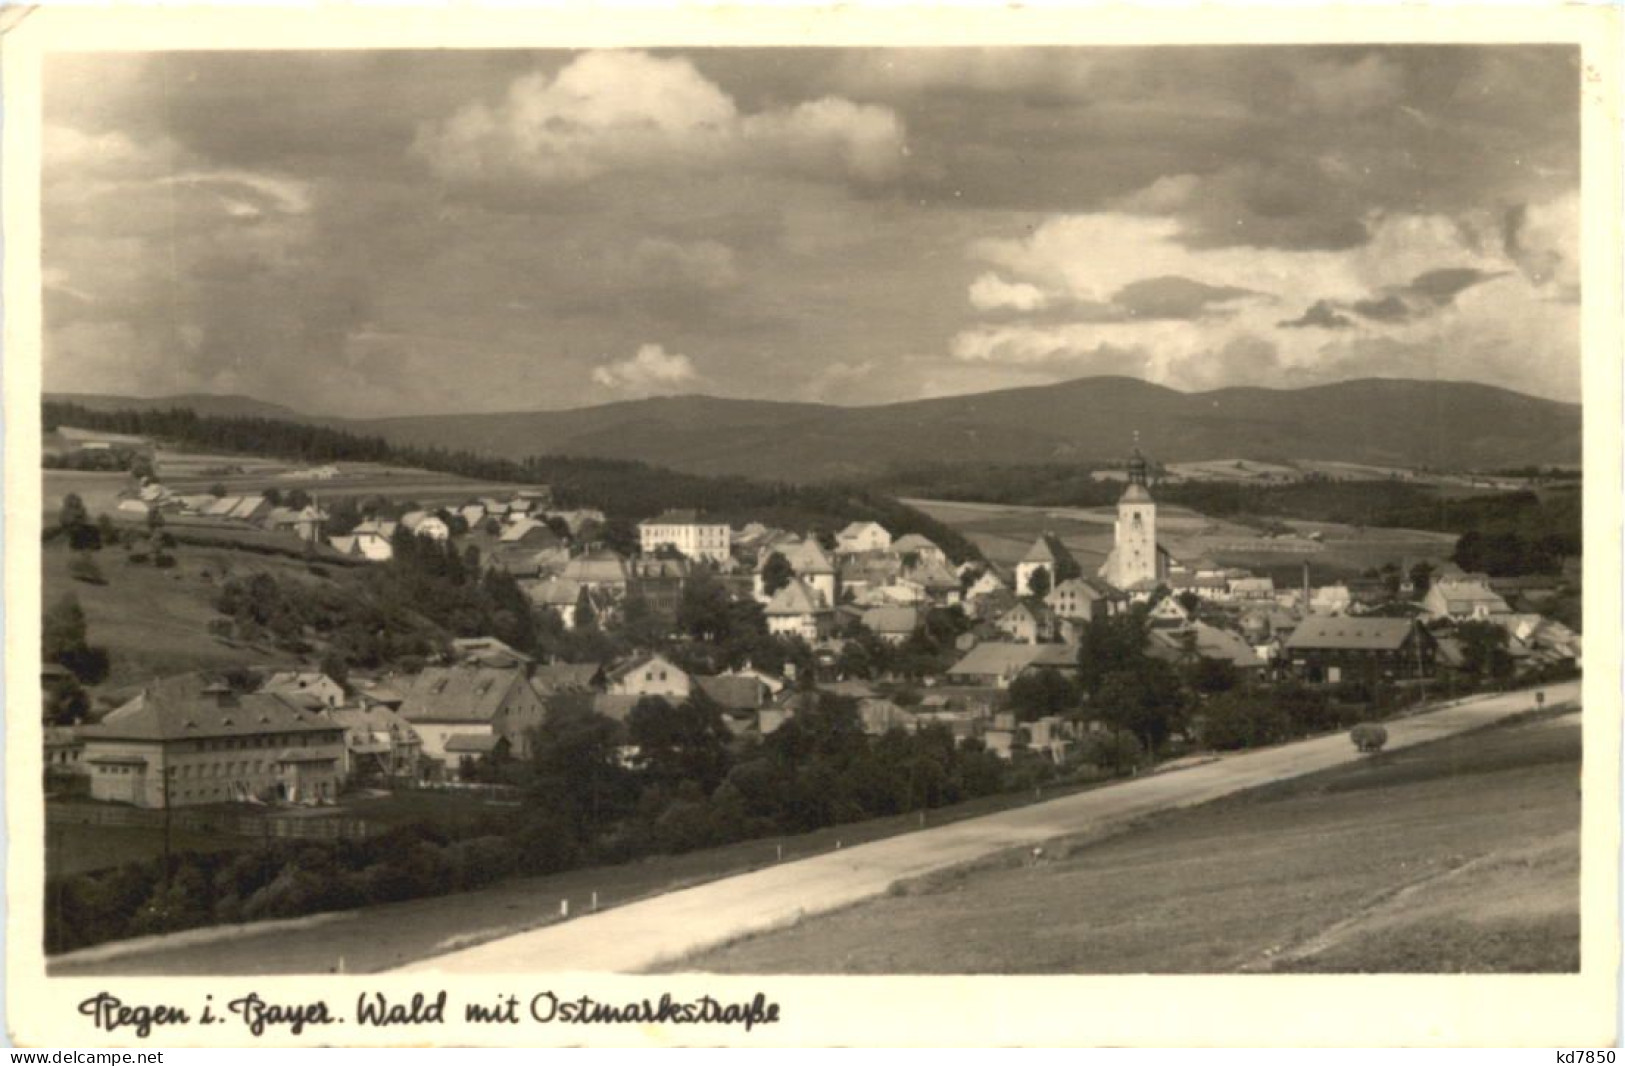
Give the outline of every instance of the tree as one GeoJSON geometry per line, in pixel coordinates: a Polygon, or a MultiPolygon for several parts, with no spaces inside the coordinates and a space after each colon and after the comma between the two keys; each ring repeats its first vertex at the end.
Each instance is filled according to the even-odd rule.
{"type": "Polygon", "coordinates": [[[1191,687],[1201,693],[1211,695],[1229,691],[1239,683],[1239,672],[1232,661],[1225,659],[1198,657],[1190,667],[1189,674],[1191,687]]]}
{"type": "Polygon", "coordinates": [[[281,491],[277,487],[273,486],[263,490],[262,497],[273,506],[283,506],[283,499],[281,491]]]}
{"type": "Polygon", "coordinates": [[[104,649],[89,645],[85,615],[76,597],[69,593],[45,612],[42,621],[43,661],[60,665],[68,669],[84,684],[97,684],[105,678],[108,670],[108,659],[104,649]]]}
{"type": "Polygon", "coordinates": [[[286,507],[296,510],[302,510],[311,504],[311,497],[304,489],[294,488],[285,495],[283,503],[286,507]]]}
{"type": "Polygon", "coordinates": [[[707,793],[715,789],[727,774],[730,733],[723,721],[720,707],[701,691],[696,690],[689,698],[674,706],[661,697],[643,697],[633,708],[628,717],[629,740],[636,746],[643,770],[654,783],[673,789],[684,782],[694,782],[707,793]]]}
{"type": "Polygon", "coordinates": [[[1042,599],[1048,594],[1052,586],[1049,567],[1039,566],[1028,577],[1028,594],[1033,598],[1042,599]]]}
{"type": "Polygon", "coordinates": [[[1094,694],[1098,692],[1105,677],[1114,672],[1136,672],[1148,659],[1145,651],[1146,621],[1144,610],[1137,609],[1086,624],[1080,636],[1079,657],[1079,677],[1085,691],[1094,694]]]}
{"type": "Polygon", "coordinates": [[[342,687],[348,689],[349,665],[348,660],[340,653],[330,650],[322,659],[320,665],[320,671],[342,687]]]}
{"type": "Polygon", "coordinates": [[[1426,596],[1431,587],[1434,568],[1428,563],[1424,561],[1415,564],[1411,567],[1409,575],[1414,588],[1414,597],[1419,600],[1426,596]]]}
{"type": "Polygon", "coordinates": [[[70,531],[76,527],[87,524],[89,520],[88,513],[80,496],[75,493],[69,493],[63,498],[59,514],[58,527],[66,531],[70,531]]]}
{"type": "Polygon", "coordinates": [[[1210,699],[1202,708],[1200,738],[1204,745],[1215,750],[1232,750],[1263,745],[1286,739],[1290,735],[1291,725],[1286,714],[1271,700],[1237,690],[1210,699]]]}
{"type": "Polygon", "coordinates": [[[1148,751],[1155,753],[1182,720],[1184,703],[1178,678],[1168,664],[1154,659],[1145,659],[1136,669],[1116,671],[1105,675],[1093,701],[1099,718],[1112,728],[1126,730],[1134,734],[1148,751]]]}
{"type": "Polygon", "coordinates": [[[1502,626],[1486,621],[1469,621],[1457,626],[1457,636],[1462,648],[1464,670],[1481,678],[1501,680],[1511,676],[1515,665],[1508,650],[1508,632],[1502,626]]]}
{"type": "Polygon", "coordinates": [[[1180,606],[1184,609],[1187,617],[1195,618],[1202,602],[1199,596],[1189,590],[1184,590],[1175,597],[1180,606]]]}
{"type": "Polygon", "coordinates": [[[587,840],[596,830],[629,812],[636,794],[631,772],[620,764],[619,724],[593,710],[590,693],[559,693],[550,698],[543,722],[533,735],[531,767],[534,779],[528,802],[533,810],[560,815],[573,827],[576,840],[587,840]]]}
{"type": "Polygon", "coordinates": [[[70,725],[83,721],[89,711],[89,697],[76,677],[68,676],[57,681],[46,683],[43,690],[44,702],[44,724],[59,726],[70,725]]]}
{"type": "Polygon", "coordinates": [[[780,590],[788,586],[795,577],[795,573],[790,563],[782,553],[773,551],[763,563],[761,575],[764,594],[770,597],[780,590]]]}
{"type": "Polygon", "coordinates": [[[579,593],[574,615],[575,627],[583,629],[591,628],[596,625],[598,616],[587,587],[582,587],[579,593]]]}
{"type": "Polygon", "coordinates": [[[1057,670],[1045,668],[1040,670],[1024,672],[1011,683],[1008,690],[1009,705],[1020,721],[1029,722],[1045,717],[1066,715],[1076,710],[1079,698],[1077,686],[1057,670]]]}
{"type": "Polygon", "coordinates": [[[218,498],[222,498],[229,494],[226,486],[222,483],[217,482],[209,486],[208,493],[218,498]]]}

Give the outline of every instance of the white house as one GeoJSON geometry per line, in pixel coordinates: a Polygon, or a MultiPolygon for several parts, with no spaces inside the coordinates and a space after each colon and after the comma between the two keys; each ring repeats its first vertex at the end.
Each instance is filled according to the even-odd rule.
{"type": "Polygon", "coordinates": [[[842,553],[860,553],[874,551],[884,551],[892,546],[892,537],[884,527],[874,522],[855,522],[851,523],[837,534],[837,550],[842,553]]]}
{"type": "Polygon", "coordinates": [[[827,602],[803,580],[798,577],[776,592],[764,610],[770,634],[796,636],[813,644],[828,634],[833,620],[833,613],[827,602]]]}

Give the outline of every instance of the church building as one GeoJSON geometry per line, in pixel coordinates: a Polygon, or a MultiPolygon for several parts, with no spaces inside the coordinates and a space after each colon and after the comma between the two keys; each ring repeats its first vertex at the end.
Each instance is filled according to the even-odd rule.
{"type": "Polygon", "coordinates": [[[1132,593],[1148,593],[1167,580],[1171,561],[1169,553],[1158,544],[1156,532],[1156,505],[1148,486],[1148,464],[1137,446],[1128,466],[1128,484],[1119,501],[1113,546],[1098,575],[1115,588],[1132,593]]]}

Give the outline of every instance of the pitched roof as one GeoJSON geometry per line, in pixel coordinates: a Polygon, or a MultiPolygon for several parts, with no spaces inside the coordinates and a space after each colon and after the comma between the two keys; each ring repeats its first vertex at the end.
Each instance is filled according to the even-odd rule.
{"type": "Polygon", "coordinates": [[[1416,628],[1412,620],[1368,617],[1330,617],[1316,615],[1301,621],[1286,642],[1286,648],[1295,650],[1398,650],[1416,628]]]}
{"type": "Polygon", "coordinates": [[[918,609],[906,606],[880,606],[864,611],[860,622],[873,633],[910,634],[918,627],[920,619],[918,609]]]}
{"type": "Polygon", "coordinates": [[[797,577],[775,593],[765,609],[765,614],[772,616],[790,616],[820,613],[828,609],[822,602],[820,596],[797,577]]]}
{"type": "Polygon", "coordinates": [[[766,702],[764,697],[765,687],[761,681],[752,677],[724,676],[694,676],[692,681],[713,701],[728,711],[759,710],[766,702]]]}
{"type": "Polygon", "coordinates": [[[513,648],[495,637],[486,637],[456,638],[452,640],[451,645],[453,653],[467,660],[487,661],[493,658],[515,663],[529,664],[534,662],[533,658],[513,648]]]}
{"type": "Polygon", "coordinates": [[[570,560],[564,569],[564,576],[584,584],[625,584],[630,576],[625,560],[615,552],[606,549],[584,554],[570,560]]]}
{"type": "Polygon", "coordinates": [[[1227,661],[1240,669],[1256,669],[1265,665],[1253,648],[1237,633],[1199,622],[1183,633],[1164,630],[1154,630],[1147,634],[1150,654],[1160,658],[1177,659],[1186,652],[1185,633],[1193,637],[1194,651],[1200,658],[1227,661]]]}
{"type": "Polygon", "coordinates": [[[877,528],[886,533],[884,527],[873,521],[852,521],[836,535],[841,539],[852,539],[863,535],[872,528],[877,528]]]}
{"type": "Polygon", "coordinates": [[[449,753],[491,754],[505,738],[498,734],[454,734],[446,739],[444,750],[449,753]]]}
{"type": "Polygon", "coordinates": [[[533,605],[549,607],[573,607],[577,605],[583,587],[579,582],[563,577],[553,577],[532,585],[527,590],[527,594],[533,605]]]}
{"type": "Polygon", "coordinates": [[[1020,561],[1026,563],[1060,564],[1075,561],[1070,552],[1052,532],[1041,533],[1020,561]]]}
{"type": "Polygon", "coordinates": [[[664,664],[668,670],[686,677],[691,676],[666,657],[662,655],[645,653],[633,657],[617,665],[607,673],[607,678],[612,682],[618,681],[650,664],[657,662],[664,664]]]}
{"type": "Polygon", "coordinates": [[[491,722],[517,686],[530,684],[519,671],[513,669],[460,665],[451,667],[430,667],[412,679],[398,713],[408,722],[441,721],[491,722]]]}
{"type": "Polygon", "coordinates": [[[933,558],[928,558],[903,573],[902,577],[927,589],[958,589],[960,582],[956,574],[945,565],[933,558]]]}
{"type": "Polygon", "coordinates": [[[727,524],[721,520],[708,518],[696,509],[686,508],[684,509],[669,509],[652,518],[642,520],[637,524],[641,527],[647,525],[699,525],[718,526],[727,524]]]}
{"type": "Polygon", "coordinates": [[[930,550],[942,551],[935,543],[920,534],[910,533],[894,541],[891,547],[892,552],[900,554],[930,550]]]}
{"type": "Polygon", "coordinates": [[[836,572],[834,565],[815,539],[809,537],[794,544],[779,549],[796,574],[832,574],[836,572]]]}
{"type": "Polygon", "coordinates": [[[555,533],[544,522],[529,518],[525,518],[507,525],[500,534],[499,541],[504,544],[513,544],[523,542],[534,547],[540,547],[561,542],[555,533]]]}
{"type": "Polygon", "coordinates": [[[350,731],[366,733],[388,733],[397,740],[410,742],[418,739],[417,731],[396,713],[380,703],[367,706],[337,708],[327,713],[330,718],[350,731]]]}
{"type": "Polygon", "coordinates": [[[1075,665],[1076,649],[1066,645],[993,642],[980,643],[946,672],[950,675],[1013,677],[1028,668],[1045,666],[1058,667],[1075,665]]]}
{"type": "Polygon", "coordinates": [[[603,672],[602,663],[560,663],[539,665],[533,670],[531,681],[538,691],[546,693],[575,689],[585,690],[594,687],[603,672]]]}
{"type": "Polygon", "coordinates": [[[332,721],[290,699],[276,693],[230,693],[196,674],[186,674],[149,683],[134,697],[95,723],[81,727],[81,735],[88,739],[176,740],[206,737],[234,737],[278,733],[299,733],[329,731],[338,728],[332,721]]]}

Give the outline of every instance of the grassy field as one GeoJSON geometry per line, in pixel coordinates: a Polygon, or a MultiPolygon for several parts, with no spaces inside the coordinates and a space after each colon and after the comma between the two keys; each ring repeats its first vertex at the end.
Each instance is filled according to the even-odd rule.
{"type": "MultiPolygon", "coordinates": [[[[774,864],[905,833],[921,827],[918,813],[835,827],[807,834],[757,840],[675,856],[659,856],[638,862],[514,880],[477,891],[296,920],[292,928],[286,923],[193,931],[163,946],[103,958],[98,955],[51,964],[52,975],[221,974],[326,973],[337,969],[341,958],[346,972],[373,972],[558,921],[561,900],[568,900],[572,915],[589,910],[594,892],[603,908],[774,864]]],[[[1008,809],[1093,785],[985,798],[928,812],[925,824],[933,826],[1008,809]]],[[[378,815],[358,805],[353,813],[368,818],[378,815]]]]}
{"type": "Polygon", "coordinates": [[[1574,972],[1579,964],[1578,863],[1580,729],[1577,715],[1499,727],[1384,756],[1160,817],[1103,842],[1058,843],[1041,862],[1024,853],[900,885],[889,897],[714,950],[671,969],[735,973],[1165,973],[1308,972],[1574,972]]]}
{"type": "MultiPolygon", "coordinates": [[[[48,873],[52,875],[88,872],[154,858],[163,853],[163,832],[161,828],[138,826],[109,826],[78,824],[52,824],[47,827],[45,853],[48,873]]],[[[171,838],[173,851],[215,852],[250,846],[258,841],[245,837],[174,829],[171,838]]]]}
{"type": "Polygon", "coordinates": [[[152,677],[193,670],[218,670],[236,666],[289,664],[292,657],[271,647],[226,641],[208,634],[207,624],[220,616],[212,604],[222,578],[262,572],[314,582],[327,580],[311,574],[302,561],[244,552],[179,545],[174,551],[177,566],[166,570],[126,563],[122,550],[105,550],[93,555],[108,583],[99,585],[73,580],[68,574],[70,553],[64,544],[53,542],[42,547],[43,604],[47,607],[71,591],[86,613],[89,643],[107,648],[112,673],[95,691],[112,695],[152,677]]]}
{"type": "MultiPolygon", "coordinates": [[[[1423,559],[1445,559],[1453,552],[1454,535],[1401,529],[1359,528],[1332,523],[1286,522],[1305,536],[1291,541],[1261,538],[1258,530],[1239,523],[1211,518],[1184,507],[1158,506],[1159,540],[1181,559],[1207,558],[1217,563],[1285,576],[1308,562],[1316,583],[1356,575],[1389,562],[1410,564],[1423,559]],[[1317,543],[1306,538],[1312,530],[1321,536],[1317,543]]],[[[1042,532],[1055,532],[1088,573],[1101,565],[1112,545],[1115,508],[1051,508],[910,499],[906,502],[971,539],[992,562],[1012,568],[1042,532]]]]}

